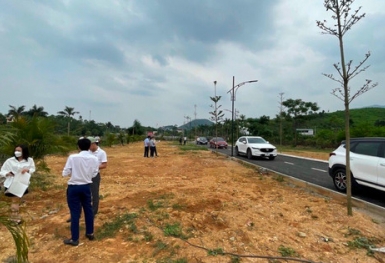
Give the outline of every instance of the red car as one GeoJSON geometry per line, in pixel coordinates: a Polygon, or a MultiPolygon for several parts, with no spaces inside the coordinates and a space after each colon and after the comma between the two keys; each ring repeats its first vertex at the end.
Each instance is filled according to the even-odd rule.
{"type": "Polygon", "coordinates": [[[227,143],[223,138],[219,137],[216,137],[212,138],[209,142],[209,147],[212,148],[222,148],[227,149],[228,145],[227,143]]]}

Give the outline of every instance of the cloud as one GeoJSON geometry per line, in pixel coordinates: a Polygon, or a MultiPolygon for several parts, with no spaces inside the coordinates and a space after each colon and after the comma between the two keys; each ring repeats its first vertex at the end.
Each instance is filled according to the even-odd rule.
{"type": "MultiPolygon", "coordinates": [[[[136,1],[130,0],[36,1],[4,1],[0,13],[0,74],[1,81],[0,112],[7,113],[10,105],[18,106],[25,105],[27,109],[34,105],[43,106],[48,113],[55,114],[66,106],[74,107],[85,118],[90,115],[97,122],[108,122],[125,127],[130,127],[136,118],[145,126],[182,125],[186,116],[209,119],[214,89],[213,80],[217,81],[216,91],[222,98],[220,103],[224,109],[231,109],[230,91],[234,75],[236,84],[245,81],[258,79],[257,83],[244,85],[237,91],[235,105],[240,114],[255,118],[265,115],[273,117],[278,113],[279,93],[283,92],[285,98],[301,99],[318,103],[322,110],[343,110],[343,103],[330,94],[336,83],[325,77],[321,73],[337,73],[332,65],[340,60],[338,38],[321,34],[321,30],[316,27],[316,20],[326,19],[332,25],[331,13],[327,13],[321,2],[301,0],[260,1],[246,0],[232,1],[228,0],[190,1],[164,0],[136,1]]],[[[366,77],[380,83],[375,89],[359,97],[352,104],[352,108],[382,103],[383,84],[385,80],[384,67],[384,34],[382,28],[384,22],[385,2],[378,0],[363,3],[357,0],[354,9],[361,4],[366,16],[347,33],[344,40],[346,57],[357,65],[369,50],[372,55],[368,62],[369,68],[352,82],[352,90],[359,88],[366,77]]],[[[231,113],[226,111],[226,117],[230,119],[231,113]]]]}

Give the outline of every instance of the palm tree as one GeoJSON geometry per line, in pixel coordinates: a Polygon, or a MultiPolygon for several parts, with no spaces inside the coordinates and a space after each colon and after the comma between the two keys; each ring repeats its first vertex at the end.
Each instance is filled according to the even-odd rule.
{"type": "MultiPolygon", "coordinates": [[[[26,233],[24,224],[18,225],[20,224],[16,224],[10,220],[9,219],[8,215],[1,213],[0,216],[0,224],[1,224],[7,228],[7,229],[11,234],[14,240],[14,242],[16,246],[16,262],[28,262],[28,261],[29,239],[26,233]]],[[[0,206],[2,211],[4,211],[4,206],[6,206],[6,203],[1,203],[0,206]]]]}
{"type": "Polygon", "coordinates": [[[64,111],[59,111],[58,114],[64,117],[69,119],[68,122],[68,136],[70,133],[70,121],[71,123],[72,118],[75,114],[79,114],[79,112],[73,110],[75,109],[72,107],[65,106],[65,107],[64,111]]]}
{"type": "Polygon", "coordinates": [[[37,107],[36,105],[37,104],[33,105],[33,107],[26,112],[27,115],[33,117],[33,116],[42,117],[47,117],[48,114],[45,110],[44,112],[44,107],[40,106],[41,107],[37,107]]]}
{"type": "Polygon", "coordinates": [[[0,113],[0,126],[2,124],[6,124],[7,119],[5,115],[4,117],[4,115],[0,113]]]}
{"type": "Polygon", "coordinates": [[[14,107],[16,106],[9,105],[10,109],[8,112],[8,116],[12,116],[15,120],[19,119],[25,112],[24,109],[25,111],[25,107],[24,105],[19,107],[14,107]]]}

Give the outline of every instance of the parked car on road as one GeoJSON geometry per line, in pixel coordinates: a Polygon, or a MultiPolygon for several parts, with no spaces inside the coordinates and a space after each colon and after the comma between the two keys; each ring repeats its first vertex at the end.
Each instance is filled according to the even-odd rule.
{"type": "MultiPolygon", "coordinates": [[[[385,137],[367,137],[363,138],[350,138],[350,164],[352,188],[353,189],[358,186],[361,185],[385,191],[385,137]]],[[[346,142],[342,141],[339,147],[331,153],[329,155],[329,167],[328,171],[333,180],[336,189],[341,192],[345,192],[347,187],[346,164],[346,142]]]]}
{"type": "Polygon", "coordinates": [[[226,141],[223,138],[219,137],[213,137],[209,142],[209,147],[212,148],[222,148],[227,149],[228,145],[226,141]]]}
{"type": "Polygon", "coordinates": [[[208,141],[206,137],[198,137],[196,141],[196,144],[199,145],[207,145],[208,141]]]}
{"type": "Polygon", "coordinates": [[[248,159],[252,159],[254,157],[266,157],[270,159],[270,160],[274,160],[276,158],[277,154],[277,150],[275,146],[271,144],[263,138],[259,136],[242,136],[236,141],[235,146],[235,155],[246,155],[248,159]]]}

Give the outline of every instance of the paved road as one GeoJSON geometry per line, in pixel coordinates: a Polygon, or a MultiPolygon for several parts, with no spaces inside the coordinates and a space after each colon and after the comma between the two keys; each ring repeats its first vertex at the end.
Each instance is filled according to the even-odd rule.
{"type": "MultiPolygon", "coordinates": [[[[325,161],[321,161],[297,157],[282,155],[278,155],[274,161],[271,161],[267,159],[254,159],[250,160],[243,156],[234,156],[234,157],[251,163],[267,169],[273,171],[277,172],[315,184],[334,191],[335,189],[332,179],[328,173],[328,163],[325,161]]],[[[385,192],[363,186],[359,191],[354,193],[354,197],[358,198],[385,208],[385,192]]],[[[231,155],[231,148],[227,149],[219,149],[218,151],[224,154],[231,155]]]]}

